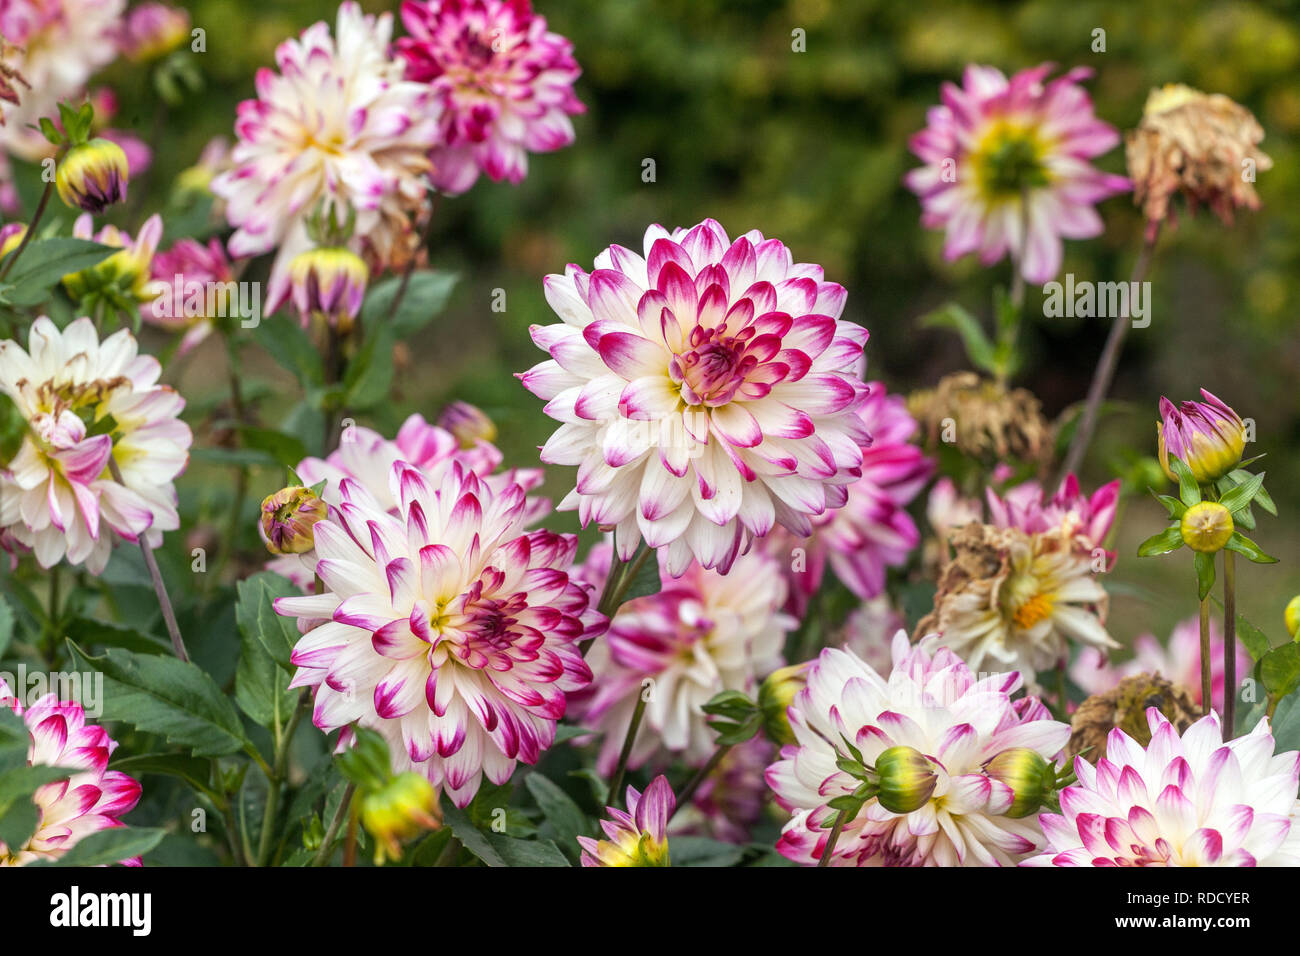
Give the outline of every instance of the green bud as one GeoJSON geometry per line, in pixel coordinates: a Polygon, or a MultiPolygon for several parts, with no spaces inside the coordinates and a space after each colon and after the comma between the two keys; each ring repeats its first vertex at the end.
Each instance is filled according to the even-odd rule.
{"type": "Polygon", "coordinates": [[[881,806],[892,812],[904,814],[913,812],[926,804],[932,796],[938,779],[928,758],[914,748],[906,746],[895,746],[884,751],[877,757],[874,769],[879,778],[878,800],[881,806]]]}
{"type": "Polygon", "coordinates": [[[1055,786],[1055,772],[1052,764],[1035,751],[1022,747],[1004,750],[985,763],[984,770],[988,776],[1008,786],[1014,793],[1013,803],[1004,815],[1011,818],[1022,818],[1035,813],[1052,794],[1055,786]]]}

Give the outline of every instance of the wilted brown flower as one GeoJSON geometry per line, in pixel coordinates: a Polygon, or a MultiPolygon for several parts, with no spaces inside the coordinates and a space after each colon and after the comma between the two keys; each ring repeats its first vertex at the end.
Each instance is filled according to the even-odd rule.
{"type": "Polygon", "coordinates": [[[1052,428],[1042,414],[1040,402],[1030,391],[1020,388],[1012,389],[970,371],[964,371],[944,377],[934,389],[914,392],[908,397],[908,410],[920,424],[925,444],[932,449],[940,442],[952,443],[965,454],[990,464],[1010,457],[1029,462],[1041,461],[1051,447],[1052,428]]]}
{"type": "Polygon", "coordinates": [[[1226,224],[1231,225],[1235,208],[1257,209],[1260,203],[1254,187],[1255,173],[1272,168],[1272,159],[1257,148],[1265,133],[1251,111],[1221,94],[1208,95],[1182,84],[1170,84],[1150,92],[1139,127],[1126,135],[1127,166],[1134,185],[1134,198],[1153,230],[1173,214],[1169,204],[1174,195],[1182,193],[1192,210],[1206,205],[1226,224]]]}
{"type": "Polygon", "coordinates": [[[1156,707],[1170,722],[1180,735],[1203,715],[1186,689],[1156,674],[1143,673],[1125,679],[1110,691],[1087,698],[1073,716],[1071,737],[1067,746],[1067,753],[1070,758],[1081,755],[1094,764],[1105,755],[1107,738],[1112,729],[1118,728],[1131,737],[1143,748],[1149,744],[1152,735],[1146,718],[1146,708],[1156,707]]]}
{"type": "MultiPolygon", "coordinates": [[[[18,105],[19,99],[17,85],[30,89],[30,85],[18,70],[9,63],[11,53],[13,49],[0,35],[0,100],[18,105]]],[[[0,108],[0,126],[5,125],[4,111],[0,108]]]]}

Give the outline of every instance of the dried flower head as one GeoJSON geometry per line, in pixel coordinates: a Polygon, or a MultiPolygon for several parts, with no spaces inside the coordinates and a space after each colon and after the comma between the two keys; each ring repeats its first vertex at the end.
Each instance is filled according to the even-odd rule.
{"type": "Polygon", "coordinates": [[[1071,737],[1066,750],[1070,758],[1082,756],[1093,764],[1106,755],[1107,740],[1113,729],[1121,729],[1143,747],[1152,739],[1145,711],[1154,706],[1181,733],[1199,718],[1202,712],[1185,689],[1156,674],[1143,673],[1126,678],[1110,691],[1087,698],[1071,718],[1071,737]]]}
{"type": "Polygon", "coordinates": [[[968,371],[945,376],[934,389],[913,392],[908,401],[908,410],[919,422],[926,447],[937,447],[940,441],[950,442],[966,455],[986,462],[1001,461],[1011,458],[1027,461],[1039,461],[1051,448],[1052,430],[1042,413],[1040,401],[1027,389],[1012,389],[968,371]]]}

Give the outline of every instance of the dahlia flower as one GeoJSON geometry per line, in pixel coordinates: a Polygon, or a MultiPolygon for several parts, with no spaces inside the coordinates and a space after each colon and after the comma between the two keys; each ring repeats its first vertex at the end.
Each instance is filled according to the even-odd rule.
{"type": "Polygon", "coordinates": [[[576,838],[582,850],[581,863],[585,867],[660,867],[669,865],[669,849],[667,835],[668,820],[673,815],[676,801],[667,779],[662,774],[653,780],[642,794],[629,785],[626,792],[627,812],[611,806],[606,808],[611,819],[600,821],[608,840],[598,840],[583,836],[576,838]]]}
{"type": "Polygon", "coordinates": [[[144,63],[163,57],[189,39],[191,19],[187,11],[156,2],[146,2],[133,7],[127,15],[116,37],[119,48],[124,56],[133,63],[144,63]]]}
{"type": "Polygon", "coordinates": [[[1245,442],[1245,424],[1236,412],[1208,391],[1200,389],[1204,402],[1186,401],[1176,405],[1163,396],[1159,404],[1161,419],[1157,424],[1159,458],[1163,469],[1171,481],[1178,481],[1169,464],[1169,456],[1177,457],[1186,464],[1198,483],[1208,483],[1216,480],[1237,467],[1243,454],[1245,442]]]}
{"type": "MultiPolygon", "coordinates": [[[[624,603],[612,621],[606,638],[591,649],[588,658],[595,676],[590,689],[574,700],[575,718],[585,728],[605,731],[597,766],[601,774],[612,774],[632,713],[642,695],[647,701],[642,727],[627,765],[635,769],[664,751],[693,764],[703,763],[713,752],[715,734],[708,725],[702,706],[722,690],[754,691],[758,680],[779,666],[785,637],[798,623],[781,611],[786,599],[786,585],[776,560],[757,552],[741,556],[728,576],[693,565],[677,580],[667,578],[666,557],[658,552],[663,585],[660,592],[624,603]]],[[[609,545],[594,547],[581,573],[585,581],[600,589],[612,553],[609,545]]]]}
{"type": "Polygon", "coordinates": [[[59,101],[80,95],[92,74],[118,56],[115,38],[126,4],[125,0],[8,0],[0,6],[0,34],[7,42],[8,65],[22,74],[28,84],[19,103],[4,108],[4,124],[0,126],[0,150],[33,162],[53,154],[53,147],[35,127],[41,117],[57,118],[59,101]]]}
{"type": "Polygon", "coordinates": [[[220,318],[220,301],[209,293],[235,281],[230,262],[220,239],[211,239],[206,246],[193,239],[179,239],[169,250],[154,254],[150,267],[152,300],[142,307],[142,317],[145,322],[172,331],[185,330],[177,349],[178,356],[187,353],[211,334],[220,318]]]}
{"type": "Polygon", "coordinates": [[[526,490],[517,484],[482,479],[456,461],[437,481],[406,462],[397,462],[390,472],[392,511],[351,478],[340,481],[329,518],[314,524],[315,572],[327,589],[321,594],[276,600],[277,613],[298,618],[304,633],[290,657],[297,670],[290,686],[314,687],[314,724],[326,732],[357,722],[382,734],[390,746],[394,772],[417,771],[464,808],[478,791],[483,776],[496,785],[507,781],[520,760],[531,765],[554,740],[556,723],[566,712],[566,695],[587,686],[592,676],[576,644],[603,631],[605,618],[589,607],[590,591],[569,577],[577,539],[543,530],[525,532],[526,490]]]}
{"type": "Polygon", "coordinates": [[[1045,503],[1043,487],[1037,481],[1028,481],[1014,487],[1000,496],[990,487],[985,492],[991,523],[998,528],[1016,528],[1031,535],[1054,532],[1073,542],[1079,552],[1091,555],[1095,549],[1101,549],[1099,557],[1104,557],[1106,570],[1112,568],[1116,555],[1103,546],[1115,518],[1121,482],[1117,479],[1101,487],[1090,496],[1083,494],[1074,475],[1068,474],[1055,494],[1045,503]]]}
{"type": "Polygon", "coordinates": [[[100,342],[91,319],[82,317],[60,331],[49,318],[40,317],[32,324],[27,351],[13,340],[0,342],[0,386],[26,418],[29,429],[18,452],[0,474],[0,523],[18,542],[32,548],[41,567],[50,567],[64,558],[97,574],[107,563],[115,535],[135,542],[143,534],[151,548],[161,544],[162,532],[179,528],[173,479],[185,469],[193,434],[179,416],[185,402],[171,387],[157,383],[162,368],[154,357],[139,354],[136,339],[124,328],[100,342]],[[109,461],[117,463],[121,482],[113,476],[109,461]]]}
{"type": "Polygon", "coordinates": [[[977,498],[969,498],[961,496],[951,478],[944,476],[938,479],[933,486],[927,499],[926,512],[927,520],[935,533],[946,539],[952,531],[971,523],[983,523],[983,507],[977,498]]]}
{"type": "Polygon", "coordinates": [[[804,549],[803,570],[791,572],[792,612],[800,616],[821,585],[828,560],[837,578],[864,601],[884,591],[886,568],[903,565],[920,540],[918,529],[905,509],[929,479],[935,463],[909,442],[918,429],[901,396],[887,394],[882,383],[871,381],[867,398],[857,411],[871,439],[862,450],[862,477],[848,486],[846,504],[813,519],[814,534],[802,542],[787,534],[770,537],[768,549],[784,558],[795,547],[804,549]]]}
{"type": "Polygon", "coordinates": [[[1036,866],[1300,866],[1300,829],[1292,827],[1300,782],[1300,753],[1289,751],[1274,755],[1275,742],[1265,717],[1250,734],[1224,742],[1218,716],[1212,711],[1180,735],[1154,706],[1146,711],[1152,739],[1145,749],[1118,728],[1110,733],[1105,755],[1095,767],[1079,757],[1074,761],[1078,782],[1060,792],[1061,814],[1045,813],[1039,817],[1048,843],[1043,852],[1025,863],[1036,866]]]}
{"type": "Polygon", "coordinates": [[[643,258],[617,245],[598,255],[592,274],[574,265],[545,281],[546,299],[564,322],[532,329],[533,340],[552,357],[520,376],[526,388],[547,401],[546,413],[562,423],[540,452],[543,462],[578,466],[577,485],[559,507],[578,510],[582,521],[614,529],[620,558],[629,559],[642,539],[667,553],[666,572],[683,575],[693,560],[725,573],[753,537],[766,535],[778,523],[802,538],[812,533],[811,518],[845,505],[848,485],[861,476],[862,448],[870,438],[856,409],[867,394],[861,377],[866,329],[838,319],[846,294],[842,286],[824,281],[821,267],[794,263],[788,248],[753,231],[731,242],[719,224],[710,219],[688,230],[647,229],[643,258]]]}
{"type": "Polygon", "coordinates": [[[301,554],[314,549],[314,525],[328,516],[328,505],[309,489],[301,486],[289,486],[266,497],[261,504],[260,530],[269,550],[276,555],[301,554]]]}
{"type": "Polygon", "coordinates": [[[355,212],[355,235],[363,238],[366,253],[380,264],[393,264],[411,253],[406,247],[416,241],[409,216],[426,206],[427,148],[435,138],[439,110],[426,86],[402,79],[403,63],[389,57],[392,14],[366,15],[350,0],[340,5],[333,37],[327,24],[320,21],[276,49],[277,72],[264,68],[257,74],[257,98],[240,103],[235,130],[239,140],[232,153],[233,167],[212,180],[211,191],[226,202],[226,216],[235,230],[228,249],[237,258],[259,255],[279,246],[267,294],[267,313],[282,306],[289,292],[288,263],[310,245],[304,220],[320,203],[341,222],[355,212]]]}
{"type": "Polygon", "coordinates": [[[782,749],[782,759],[768,768],[767,778],[779,805],[792,814],[776,846],[783,856],[808,865],[820,861],[838,811],[827,805],[835,797],[852,794],[861,782],[837,766],[845,739],[856,747],[869,767],[888,751],[909,747],[926,757],[934,778],[930,796],[911,812],[893,812],[872,797],[843,828],[830,861],[836,865],[894,866],[1011,865],[1042,846],[1042,835],[1034,819],[1007,816],[1019,795],[1001,779],[986,772],[986,764],[1006,751],[1023,747],[1051,763],[1069,738],[1069,726],[1053,720],[1037,698],[1010,699],[1022,684],[1019,673],[992,674],[977,680],[971,669],[932,635],[913,647],[903,631],[893,638],[893,672],[884,677],[849,651],[826,648],[808,670],[808,683],[789,709],[797,742],[782,749]]]}
{"type": "Polygon", "coordinates": [[[1117,130],[1095,117],[1091,99],[1080,84],[1093,71],[1079,67],[1044,83],[1054,65],[1044,64],[1014,74],[1010,79],[993,67],[967,65],[961,87],[948,83],[941,89],[942,104],[928,111],[926,128],[912,137],[910,148],[926,165],[907,174],[904,182],[921,198],[923,226],[946,229],[944,255],[949,261],[976,251],[983,265],[993,264],[1009,253],[1027,283],[1044,284],[1061,270],[1063,238],[1090,238],[1103,232],[1103,224],[1093,205],[1131,187],[1128,179],[1098,171],[1088,161],[1119,143],[1117,130]]]}
{"type": "Polygon", "coordinates": [[[940,578],[933,611],[918,624],[917,633],[941,632],[945,644],[967,661],[977,671],[991,666],[1020,669],[1032,689],[1035,674],[1067,661],[1070,641],[1107,649],[1118,647],[1103,626],[1109,598],[1099,583],[1089,555],[1075,548],[1072,540],[1057,532],[1029,535],[1015,528],[999,529],[986,525],[969,525],[955,534],[952,541],[956,554],[940,578]]]}
{"type": "Polygon", "coordinates": [[[88,239],[120,249],[90,268],[63,276],[64,289],[78,302],[95,295],[113,295],[142,306],[150,304],[158,297],[159,291],[151,279],[153,258],[163,232],[162,218],[158,214],[148,217],[134,238],[111,224],[94,233],[92,216],[87,213],[77,218],[72,232],[76,238],[88,239]]]}
{"type": "Polygon", "coordinates": [[[1255,176],[1244,175],[1248,169],[1254,174],[1272,168],[1272,159],[1258,148],[1265,132],[1251,111],[1221,94],[1208,95],[1182,84],[1169,84],[1150,91],[1139,126],[1125,136],[1127,166],[1134,183],[1134,196],[1148,222],[1149,236],[1168,218],[1173,225],[1172,197],[1181,194],[1193,211],[1203,204],[1230,226],[1237,208],[1259,209],[1260,202],[1254,186],[1255,176]]]}
{"type": "MultiPolygon", "coordinates": [[[[417,468],[436,486],[456,464],[487,482],[503,488],[516,483],[528,492],[541,484],[544,477],[541,469],[513,469],[493,475],[502,461],[502,453],[489,442],[482,441],[467,449],[461,447],[455,437],[445,429],[428,423],[420,414],[411,414],[391,440],[364,426],[351,426],[344,431],[339,447],[325,459],[310,457],[299,463],[295,471],[308,486],[326,482],[321,495],[328,504],[338,505],[341,481],[348,479],[362,486],[386,510],[396,514],[400,501],[389,483],[393,467],[398,461],[417,468]]],[[[314,582],[315,554],[288,556],[269,562],[267,568],[283,575],[305,590],[310,589],[314,582]]],[[[549,501],[529,497],[527,501],[526,524],[530,525],[549,512],[549,501]]]]}
{"type": "Polygon", "coordinates": [[[569,117],[586,111],[571,89],[581,72],[572,55],[572,43],[547,29],[546,20],[533,12],[530,0],[405,0],[400,13],[409,36],[397,39],[396,49],[405,60],[407,78],[429,85],[442,109],[432,160],[431,180],[437,188],[452,195],[466,192],[483,172],[495,181],[521,182],[527,172],[528,152],[550,152],[571,144],[576,136],[569,117]]]}
{"type": "MultiPolygon", "coordinates": [[[[21,716],[32,738],[27,757],[27,766],[46,766],[76,769],[69,777],[42,785],[32,796],[40,814],[37,829],[25,845],[11,848],[0,842],[0,866],[21,866],[39,860],[56,860],[89,834],[124,826],[120,818],[135,807],[141,795],[140,783],[124,773],[107,769],[109,758],[117,746],[102,727],[86,722],[84,709],[77,702],[61,703],[55,694],[45,695],[26,710],[4,681],[0,678],[0,705],[21,716]]],[[[125,865],[140,866],[139,857],[120,861],[125,865]]]]}
{"type": "Polygon", "coordinates": [[[885,594],[863,603],[848,614],[839,635],[838,646],[852,652],[860,659],[878,671],[887,671],[891,665],[891,648],[893,635],[907,626],[904,617],[885,594]]]}
{"type": "Polygon", "coordinates": [[[369,273],[364,261],[349,249],[338,247],[317,247],[301,251],[290,263],[291,298],[302,328],[308,328],[313,321],[335,329],[342,335],[350,332],[356,317],[360,313],[369,279],[369,273]]]}
{"type": "Polygon", "coordinates": [[[98,138],[78,145],[69,150],[58,164],[55,180],[59,197],[68,207],[98,214],[107,207],[126,200],[129,175],[127,156],[122,148],[110,140],[98,138]]]}
{"type": "MultiPolygon", "coordinates": [[[[1193,616],[1175,625],[1166,647],[1162,646],[1155,636],[1148,633],[1138,637],[1133,641],[1134,658],[1119,665],[1110,664],[1098,649],[1087,647],[1083,648],[1070,670],[1071,679],[1088,694],[1099,694],[1111,690],[1124,678],[1143,673],[1158,674],[1183,687],[1198,705],[1202,704],[1201,693],[1199,619],[1193,616]]],[[[1219,622],[1211,617],[1210,628],[1212,696],[1212,709],[1222,712],[1224,704],[1225,677],[1224,668],[1224,636],[1219,622]]],[[[1253,664],[1247,651],[1239,642],[1236,647],[1236,674],[1245,676],[1251,672],[1253,664]]]]}

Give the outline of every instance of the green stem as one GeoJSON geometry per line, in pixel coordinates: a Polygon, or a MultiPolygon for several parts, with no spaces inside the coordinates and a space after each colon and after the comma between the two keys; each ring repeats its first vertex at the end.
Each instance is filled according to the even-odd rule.
{"type": "MultiPolygon", "coordinates": [[[[597,607],[598,611],[611,621],[624,601],[625,595],[651,553],[650,549],[643,540],[632,557],[628,562],[621,561],[615,544],[610,567],[597,607]]],[[[579,644],[580,652],[584,658],[597,638],[592,637],[585,640],[579,644]]]]}
{"type": "Polygon", "coordinates": [[[38,226],[46,210],[54,188],[54,181],[49,181],[46,185],[33,216],[19,245],[0,271],[0,280],[6,278],[34,237],[38,226]]]}
{"type": "Polygon", "coordinates": [[[1199,610],[1200,646],[1202,689],[1202,712],[1205,716],[1210,712],[1212,696],[1210,629],[1210,611],[1209,594],[1206,598],[1200,601],[1199,610]]]}
{"type": "Polygon", "coordinates": [[[849,811],[845,809],[840,811],[837,816],[826,846],[818,862],[818,867],[828,866],[832,858],[834,848],[843,829],[848,821],[849,811]]]}
{"type": "Polygon", "coordinates": [[[690,802],[697,790],[716,768],[731,749],[732,745],[723,745],[719,744],[704,766],[699,769],[676,795],[676,803],[673,813],[669,818],[671,820],[678,810],[690,802]]]}
{"type": "Polygon", "coordinates": [[[627,766],[646,707],[647,703],[644,690],[640,693],[626,733],[616,769],[611,781],[609,798],[611,807],[618,807],[622,805],[621,789],[627,766]]]}
{"type": "Polygon", "coordinates": [[[1224,559],[1224,685],[1224,714],[1225,740],[1235,737],[1235,714],[1237,693],[1235,607],[1235,553],[1225,549],[1223,553],[1224,559]]]}
{"type": "Polygon", "coordinates": [[[59,638],[59,631],[61,620],[61,564],[56,564],[50,571],[48,604],[46,625],[43,631],[41,643],[41,652],[48,663],[53,664],[56,648],[59,638]]]}
{"type": "Polygon", "coordinates": [[[357,788],[357,784],[349,782],[340,803],[327,829],[320,847],[316,855],[311,862],[311,867],[320,867],[326,865],[332,855],[333,844],[345,818],[349,815],[350,808],[357,788]]]}
{"type": "Polygon", "coordinates": [[[265,866],[268,860],[272,843],[272,833],[278,806],[279,797],[287,774],[289,750],[293,737],[305,708],[296,705],[282,734],[277,713],[274,731],[275,739],[275,757],[272,775],[268,777],[268,792],[259,842],[257,866],[265,866]]]}

